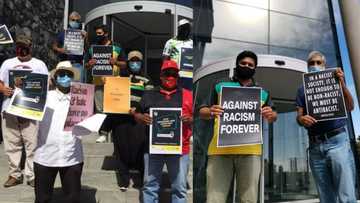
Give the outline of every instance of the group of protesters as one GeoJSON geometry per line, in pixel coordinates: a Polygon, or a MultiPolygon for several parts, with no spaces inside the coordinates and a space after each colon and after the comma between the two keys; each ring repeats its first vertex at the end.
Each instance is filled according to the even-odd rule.
{"type": "Polygon", "coordinates": [[[81,137],[70,131],[64,131],[64,126],[70,105],[72,82],[90,83],[95,86],[94,99],[94,113],[103,113],[104,87],[108,77],[102,76],[92,76],[91,71],[96,63],[93,53],[92,45],[112,46],[112,53],[109,62],[113,66],[112,77],[128,77],[130,81],[130,95],[131,107],[126,114],[108,113],[101,126],[97,142],[104,142],[110,136],[114,144],[114,154],[118,163],[117,167],[120,177],[120,191],[127,191],[130,185],[130,179],[129,170],[133,168],[140,171],[142,179],[142,195],[143,202],[158,202],[163,168],[166,163],[171,185],[171,196],[172,202],[186,202],[187,194],[187,179],[189,164],[190,138],[192,134],[192,95],[191,88],[182,88],[190,81],[182,79],[179,61],[179,51],[184,45],[192,49],[192,40],[190,35],[191,23],[185,19],[178,21],[178,35],[168,41],[165,46],[163,55],[158,57],[163,58],[162,67],[151,67],[152,69],[160,68],[160,85],[155,86],[149,78],[144,74],[144,55],[135,48],[127,53],[122,47],[111,40],[109,30],[106,25],[96,26],[94,30],[94,39],[88,39],[88,33],[82,30],[81,16],[75,11],[69,15],[68,30],[81,30],[82,35],[85,42],[83,55],[73,55],[68,53],[64,47],[65,31],[60,32],[51,46],[59,58],[59,62],[51,71],[43,61],[32,56],[32,37],[23,33],[16,36],[16,56],[3,62],[0,69],[0,90],[4,97],[2,108],[2,130],[4,137],[4,147],[9,167],[8,177],[3,187],[11,187],[23,183],[24,177],[28,185],[35,188],[35,203],[46,203],[51,201],[56,175],[60,174],[61,184],[66,197],[66,202],[73,203],[80,202],[81,178],[84,161],[81,137]],[[31,120],[6,112],[16,88],[22,88],[22,80],[16,80],[14,87],[10,87],[9,70],[26,70],[36,73],[48,75],[49,81],[44,118],[40,121],[31,120]],[[149,154],[149,126],[152,122],[149,112],[150,108],[182,108],[181,120],[182,124],[182,154],[173,155],[149,154]],[[23,173],[20,164],[22,158],[23,150],[25,151],[25,169],[23,173]]]}

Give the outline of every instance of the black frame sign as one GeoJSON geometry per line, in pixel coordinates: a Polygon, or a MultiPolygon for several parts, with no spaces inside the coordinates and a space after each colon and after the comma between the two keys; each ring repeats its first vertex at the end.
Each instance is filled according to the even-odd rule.
{"type": "Polygon", "coordinates": [[[152,118],[152,123],[150,126],[150,137],[149,146],[150,144],[149,150],[150,154],[182,154],[182,120],[181,122],[182,108],[150,108],[150,115],[152,118]]]}
{"type": "Polygon", "coordinates": [[[10,44],[14,42],[10,33],[6,25],[1,25],[0,28],[0,44],[10,44]]]}
{"type": "Polygon", "coordinates": [[[339,81],[335,76],[335,68],[331,68],[323,71],[308,73],[303,74],[303,82],[307,114],[319,121],[333,120],[336,119],[347,118],[347,114],[341,85],[339,81]]]}
{"type": "Polygon", "coordinates": [[[84,49],[84,39],[81,30],[71,29],[67,29],[66,31],[65,29],[64,40],[64,45],[65,51],[67,54],[76,55],[83,55],[84,49]]]}
{"type": "Polygon", "coordinates": [[[96,63],[92,69],[92,75],[95,76],[113,76],[113,67],[110,63],[110,61],[109,61],[112,56],[113,48],[112,46],[94,45],[92,47],[92,58],[95,59],[96,59],[96,63]]]}
{"type": "Polygon", "coordinates": [[[217,147],[229,147],[249,145],[262,144],[262,127],[261,104],[261,93],[262,89],[258,87],[221,87],[220,98],[219,103],[224,110],[223,114],[218,117],[218,132],[217,147]]]}

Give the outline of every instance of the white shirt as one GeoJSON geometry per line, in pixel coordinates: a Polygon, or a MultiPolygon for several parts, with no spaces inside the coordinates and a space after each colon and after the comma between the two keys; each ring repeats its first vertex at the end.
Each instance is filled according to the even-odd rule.
{"type": "Polygon", "coordinates": [[[53,90],[48,92],[47,99],[46,108],[43,120],[39,122],[38,141],[36,151],[35,150],[34,162],[50,167],[65,167],[74,165],[83,162],[83,152],[81,140],[79,137],[73,135],[71,131],[64,131],[64,126],[70,105],[70,94],[64,94],[58,90],[53,90]]]}
{"type": "MultiPolygon", "coordinates": [[[[5,60],[1,66],[0,71],[0,79],[4,84],[5,86],[9,86],[9,70],[30,70],[34,73],[37,73],[44,74],[48,75],[48,69],[45,63],[42,61],[33,57],[32,57],[30,61],[24,62],[22,62],[16,57],[13,58],[5,60]]],[[[2,105],[2,111],[6,110],[10,102],[10,98],[5,96],[2,105]]]]}

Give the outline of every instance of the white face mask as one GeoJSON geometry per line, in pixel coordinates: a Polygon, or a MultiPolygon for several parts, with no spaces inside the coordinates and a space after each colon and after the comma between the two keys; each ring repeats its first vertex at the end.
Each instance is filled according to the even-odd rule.
{"type": "Polygon", "coordinates": [[[321,66],[309,66],[308,68],[308,72],[318,72],[323,70],[324,68],[321,66]]]}

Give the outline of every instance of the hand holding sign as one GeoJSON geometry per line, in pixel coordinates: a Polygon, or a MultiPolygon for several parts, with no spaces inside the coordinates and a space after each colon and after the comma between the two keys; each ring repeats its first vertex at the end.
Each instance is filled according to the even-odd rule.
{"type": "Polygon", "coordinates": [[[272,109],[270,106],[266,106],[261,108],[261,113],[263,117],[267,120],[269,121],[267,122],[273,122],[276,118],[276,114],[272,109]]]}
{"type": "Polygon", "coordinates": [[[185,124],[191,125],[193,121],[193,117],[190,115],[182,115],[181,118],[182,122],[185,124]]]}
{"type": "Polygon", "coordinates": [[[210,108],[210,113],[211,117],[218,116],[222,115],[224,111],[222,107],[219,105],[212,105],[210,108]]]}
{"type": "Polygon", "coordinates": [[[14,91],[12,88],[5,86],[2,87],[4,88],[0,91],[4,94],[2,95],[9,97],[13,95],[14,91]]]}
{"type": "Polygon", "coordinates": [[[317,123],[317,120],[311,116],[309,115],[304,115],[306,116],[301,116],[299,119],[299,121],[302,125],[306,127],[310,127],[316,123],[317,123]]]}

